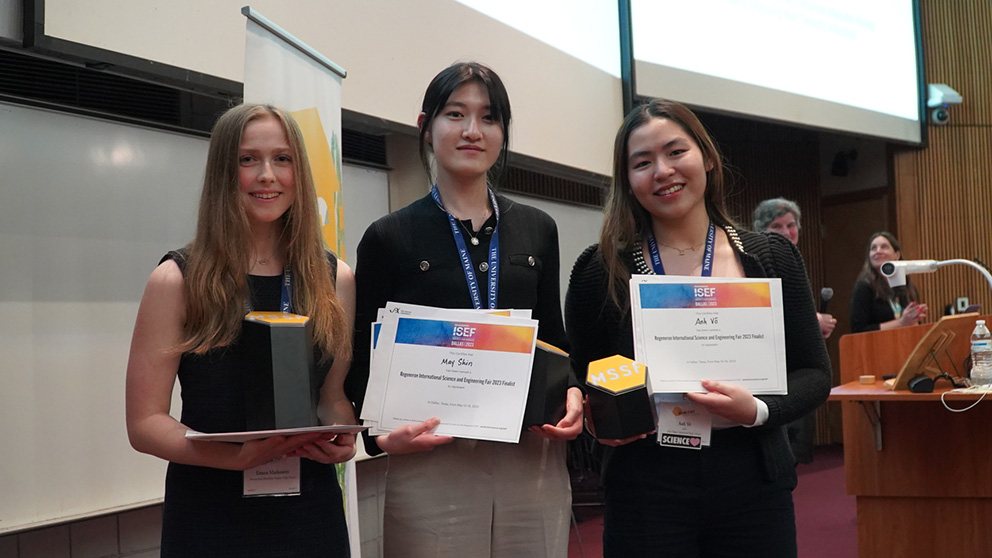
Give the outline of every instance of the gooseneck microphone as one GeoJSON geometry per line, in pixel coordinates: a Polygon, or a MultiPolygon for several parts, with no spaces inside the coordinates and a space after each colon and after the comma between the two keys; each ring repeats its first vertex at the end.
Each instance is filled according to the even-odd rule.
{"type": "Polygon", "coordinates": [[[834,290],[829,287],[825,287],[821,289],[821,299],[819,313],[822,314],[826,314],[828,305],[834,294],[834,290]]]}
{"type": "Polygon", "coordinates": [[[890,286],[895,287],[906,285],[906,274],[919,273],[931,273],[944,266],[952,264],[961,264],[970,266],[975,268],[984,276],[990,287],[992,287],[992,273],[984,266],[969,260],[957,259],[940,261],[932,260],[909,260],[889,261],[882,264],[879,269],[881,273],[889,282],[890,286]]]}
{"type": "Polygon", "coordinates": [[[896,275],[900,271],[906,274],[923,273],[930,273],[936,271],[940,263],[934,260],[899,260],[897,261],[888,261],[883,263],[880,268],[881,274],[886,277],[891,277],[896,275]]]}
{"type": "Polygon", "coordinates": [[[882,264],[879,269],[880,273],[885,277],[892,288],[901,287],[907,284],[906,275],[916,273],[933,273],[943,262],[938,262],[935,260],[897,260],[895,261],[887,261],[882,264]]]}

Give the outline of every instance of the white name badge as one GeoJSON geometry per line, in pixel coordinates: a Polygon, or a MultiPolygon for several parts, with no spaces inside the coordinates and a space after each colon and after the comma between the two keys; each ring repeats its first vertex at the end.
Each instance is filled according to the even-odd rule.
{"type": "Polygon", "coordinates": [[[662,446],[667,447],[698,450],[710,444],[712,428],[712,415],[703,407],[685,399],[680,395],[668,395],[660,398],[656,393],[655,400],[659,422],[657,432],[657,443],[662,446]]]}
{"type": "Polygon", "coordinates": [[[290,458],[280,457],[266,464],[244,471],[243,495],[247,497],[266,496],[294,496],[300,494],[300,457],[294,457],[290,458]]]}

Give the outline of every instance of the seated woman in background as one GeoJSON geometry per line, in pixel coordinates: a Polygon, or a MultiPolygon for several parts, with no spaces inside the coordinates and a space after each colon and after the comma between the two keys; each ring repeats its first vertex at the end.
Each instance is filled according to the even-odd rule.
{"type": "Polygon", "coordinates": [[[897,239],[889,232],[878,232],[871,237],[865,263],[852,292],[850,316],[852,333],[892,329],[900,327],[915,325],[925,320],[928,308],[926,304],[919,303],[919,296],[916,288],[908,278],[905,286],[892,288],[879,270],[884,262],[902,259],[901,246],[897,239]]]}

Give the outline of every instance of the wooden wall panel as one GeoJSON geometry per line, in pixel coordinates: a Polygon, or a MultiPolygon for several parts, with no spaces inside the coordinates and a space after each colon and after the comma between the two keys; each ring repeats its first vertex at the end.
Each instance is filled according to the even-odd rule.
{"type": "Polygon", "coordinates": [[[782,197],[795,201],[802,211],[801,230],[798,247],[806,263],[812,287],[817,298],[823,283],[823,251],[820,240],[821,218],[822,213],[820,192],[818,135],[813,131],[717,115],[700,114],[701,119],[708,128],[726,159],[727,197],[726,201],[731,214],[744,228],[751,229],[753,212],[756,205],[765,199],[782,197]]]}
{"type": "MultiPolygon", "coordinates": [[[[727,167],[727,204],[732,216],[744,227],[751,229],[754,206],[767,198],[783,197],[795,201],[802,211],[801,230],[798,247],[804,258],[817,305],[820,290],[825,284],[824,248],[821,239],[823,216],[820,181],[819,140],[815,132],[762,122],[750,121],[723,116],[700,114],[701,118],[713,136],[726,159],[727,167]]],[[[831,420],[826,404],[816,411],[814,442],[818,445],[828,444],[839,438],[839,427],[836,434],[831,431],[831,420]]]]}
{"type": "MultiPolygon", "coordinates": [[[[945,83],[963,95],[964,103],[950,108],[951,122],[944,126],[929,126],[929,146],[923,149],[897,151],[894,156],[894,180],[898,209],[898,234],[908,257],[934,259],[977,258],[992,265],[992,70],[992,4],[985,0],[963,0],[959,1],[923,0],[922,8],[926,80],[931,83],[945,83]]],[[[924,300],[929,303],[935,316],[939,314],[943,305],[952,302],[959,296],[968,296],[972,303],[980,303],[986,311],[992,307],[992,290],[978,271],[962,266],[951,266],[931,275],[914,277],[924,300]]]]}

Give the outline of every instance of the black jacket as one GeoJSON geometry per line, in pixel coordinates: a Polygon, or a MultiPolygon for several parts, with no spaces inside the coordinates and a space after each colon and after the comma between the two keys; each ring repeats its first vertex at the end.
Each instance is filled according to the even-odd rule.
{"type": "MultiPolygon", "coordinates": [[[[360,413],[369,376],[370,325],[376,318],[377,310],[389,301],[447,308],[472,308],[472,302],[447,216],[428,195],[402,209],[378,219],[366,231],[358,247],[355,271],[357,287],[355,351],[345,390],[360,413]]],[[[538,338],[567,351],[560,304],[559,254],[557,227],[552,218],[542,211],[497,195],[500,213],[499,226],[500,269],[497,299],[499,308],[531,309],[533,318],[539,320],[538,338]]],[[[478,236],[480,243],[477,247],[467,243],[485,306],[488,272],[481,272],[478,264],[488,260],[489,243],[496,220],[494,214],[483,226],[478,236]]],[[[371,455],[381,451],[367,436],[366,449],[371,455]]]]}

